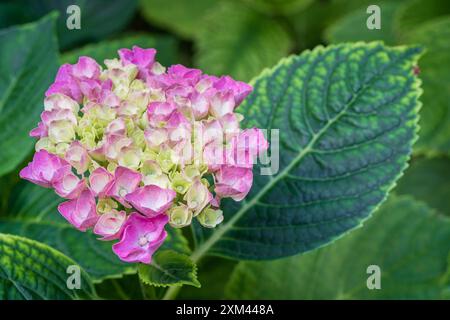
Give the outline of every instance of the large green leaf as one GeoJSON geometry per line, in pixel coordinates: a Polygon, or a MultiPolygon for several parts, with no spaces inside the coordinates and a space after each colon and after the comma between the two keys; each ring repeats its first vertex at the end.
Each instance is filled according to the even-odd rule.
{"type": "Polygon", "coordinates": [[[417,153],[424,153],[428,155],[434,155],[440,153],[445,153],[450,155],[450,74],[448,71],[450,67],[450,26],[450,15],[423,24],[407,35],[407,40],[411,43],[418,43],[424,45],[427,50],[420,63],[421,77],[423,80],[423,90],[424,88],[423,103],[424,107],[421,113],[420,125],[421,129],[420,134],[420,138],[417,144],[416,149],[417,153]]]}
{"type": "Polygon", "coordinates": [[[228,74],[240,80],[249,80],[260,73],[264,68],[273,66],[279,59],[287,55],[290,48],[290,41],[289,36],[283,28],[275,21],[263,16],[243,5],[232,2],[224,2],[207,17],[207,27],[203,28],[199,34],[197,43],[196,64],[206,72],[218,75],[228,74]]]}
{"type": "Polygon", "coordinates": [[[118,56],[117,50],[123,48],[130,48],[135,45],[144,48],[153,48],[157,49],[157,60],[164,65],[170,65],[176,63],[176,42],[174,38],[166,36],[143,34],[137,34],[113,40],[105,41],[95,44],[91,44],[86,46],[69,52],[62,55],[61,59],[63,63],[76,63],[80,56],[90,56],[100,63],[107,59],[111,59],[118,56]]]}
{"type": "Polygon", "coordinates": [[[416,136],[419,106],[420,81],[413,73],[413,68],[421,51],[418,47],[387,47],[379,43],[355,43],[323,47],[284,59],[273,69],[265,71],[254,83],[254,91],[237,110],[246,116],[242,127],[256,127],[268,129],[279,129],[280,160],[278,173],[271,175],[260,175],[260,165],[254,167],[254,186],[244,202],[223,201],[225,220],[219,227],[210,231],[205,229],[195,228],[199,245],[192,256],[195,262],[206,253],[244,259],[269,259],[292,255],[322,246],[340,237],[350,230],[361,225],[382,202],[406,166],[416,136]]]}
{"type": "Polygon", "coordinates": [[[139,275],[141,280],[146,284],[157,286],[172,286],[191,285],[196,287],[200,287],[200,284],[197,279],[197,267],[193,261],[188,256],[172,250],[159,250],[153,257],[151,265],[141,264],[139,267],[139,275]]]}
{"type": "Polygon", "coordinates": [[[217,5],[217,1],[205,0],[140,0],[140,6],[141,12],[144,18],[151,23],[170,30],[185,38],[191,39],[195,37],[201,28],[208,28],[208,25],[204,23],[203,18],[209,11],[217,5]]]}
{"type": "Polygon", "coordinates": [[[381,29],[367,29],[366,22],[369,16],[366,12],[366,7],[360,8],[342,17],[328,28],[325,32],[325,37],[329,43],[334,43],[353,41],[367,41],[382,40],[388,44],[397,44],[397,38],[394,27],[395,19],[397,13],[403,2],[388,2],[384,1],[379,3],[381,20],[381,29]]]}
{"type": "Polygon", "coordinates": [[[442,298],[443,291],[449,288],[450,284],[448,275],[450,271],[447,258],[450,248],[450,222],[447,218],[437,215],[425,205],[409,197],[392,198],[383,206],[365,226],[331,245],[307,254],[271,262],[242,262],[238,264],[226,290],[226,298],[237,299],[435,299],[442,298]],[[379,266],[381,273],[381,289],[369,290],[366,284],[369,276],[366,269],[371,265],[379,266]]]}
{"type": "Polygon", "coordinates": [[[411,165],[406,171],[404,176],[399,182],[395,190],[396,194],[407,194],[412,195],[417,199],[426,202],[431,208],[435,209],[444,214],[450,216],[450,159],[447,157],[440,157],[431,159],[423,158],[414,159],[411,165]]]}
{"type": "Polygon", "coordinates": [[[8,0],[11,4],[5,8],[10,11],[7,22],[15,24],[32,21],[37,19],[51,11],[59,11],[59,16],[57,23],[57,33],[61,48],[66,49],[85,42],[93,41],[97,41],[124,28],[128,23],[132,17],[137,5],[137,0],[116,0],[112,1],[96,0],[8,0]],[[77,5],[80,9],[80,29],[69,29],[67,26],[67,20],[72,13],[67,13],[67,8],[72,5],[77,5]]]}
{"type": "Polygon", "coordinates": [[[52,81],[57,68],[57,44],[54,32],[54,23],[56,16],[52,14],[35,23],[29,24],[0,31],[0,151],[0,176],[15,168],[26,157],[33,147],[34,143],[28,134],[38,121],[44,93],[52,81]]]}
{"type": "Polygon", "coordinates": [[[59,300],[95,297],[95,292],[91,280],[85,271],[80,268],[80,289],[69,289],[67,285],[68,278],[73,274],[68,267],[77,265],[75,262],[49,246],[24,238],[11,235],[0,234],[0,300],[18,300],[51,299],[59,300]]]}

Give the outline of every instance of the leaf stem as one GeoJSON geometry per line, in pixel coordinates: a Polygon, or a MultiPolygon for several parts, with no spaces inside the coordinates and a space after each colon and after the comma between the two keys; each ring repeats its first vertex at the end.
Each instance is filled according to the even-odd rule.
{"type": "Polygon", "coordinates": [[[177,296],[182,287],[181,285],[179,286],[172,286],[167,289],[162,299],[163,300],[175,300],[175,299],[177,296]]]}

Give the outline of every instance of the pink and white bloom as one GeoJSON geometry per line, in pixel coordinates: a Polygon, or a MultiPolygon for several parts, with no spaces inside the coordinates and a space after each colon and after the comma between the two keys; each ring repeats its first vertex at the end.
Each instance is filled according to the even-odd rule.
{"type": "Polygon", "coordinates": [[[41,120],[29,135],[37,139],[34,158],[20,173],[21,177],[44,187],[52,187],[58,195],[69,200],[59,205],[59,212],[81,232],[90,228],[104,240],[121,239],[112,249],[124,261],[150,263],[152,255],[167,237],[163,227],[168,223],[173,227],[185,227],[195,219],[209,229],[224,220],[220,205],[221,198],[230,197],[239,202],[249,193],[253,178],[252,170],[255,159],[269,147],[261,130],[255,128],[242,130],[239,125],[244,116],[234,111],[252,90],[251,86],[227,76],[204,75],[201,70],[175,64],[167,69],[155,60],[156,51],[135,46],[131,49],[119,49],[119,58],[104,61],[105,69],[92,58],[82,57],[74,64],[64,64],[59,69],[54,82],[47,90],[41,120]],[[134,208],[121,210],[119,202],[126,208],[134,208]]]}
{"type": "Polygon", "coordinates": [[[96,203],[94,195],[89,189],[85,189],[78,198],[61,203],[58,207],[58,210],[64,218],[80,231],[85,231],[89,228],[93,227],[99,218],[96,211],[96,203]]]}
{"type": "Polygon", "coordinates": [[[161,125],[168,121],[172,113],[172,112],[176,110],[176,106],[174,103],[164,102],[151,102],[148,107],[147,112],[148,120],[150,125],[154,127],[161,127],[161,125]]]}
{"type": "Polygon", "coordinates": [[[23,179],[25,179],[44,187],[51,187],[57,175],[55,174],[59,171],[60,173],[64,172],[67,173],[71,172],[71,168],[69,164],[64,160],[55,155],[50,153],[45,150],[41,150],[36,152],[33,158],[33,161],[20,171],[19,176],[23,179]]]}
{"type": "Polygon", "coordinates": [[[114,180],[114,175],[109,172],[109,171],[102,167],[99,167],[92,172],[89,177],[89,181],[90,187],[94,194],[99,197],[104,197],[109,189],[114,180]]]}
{"type": "Polygon", "coordinates": [[[88,169],[89,163],[89,156],[87,151],[82,145],[79,141],[73,141],[70,146],[66,152],[65,156],[65,160],[69,162],[77,171],[78,174],[82,174],[88,169]]]}
{"type": "Polygon", "coordinates": [[[94,227],[93,232],[98,235],[102,236],[101,240],[111,240],[118,239],[122,233],[123,227],[127,218],[126,212],[124,211],[111,210],[110,212],[107,212],[101,215],[94,227]]]}
{"type": "Polygon", "coordinates": [[[215,176],[216,180],[215,187],[215,191],[218,196],[222,198],[226,197],[230,197],[236,201],[241,201],[248,193],[252,185],[253,180],[253,176],[252,169],[249,168],[235,167],[223,165],[220,169],[215,176]]]}
{"type": "Polygon", "coordinates": [[[116,168],[114,175],[114,180],[111,185],[107,192],[107,196],[111,196],[120,202],[126,207],[129,207],[129,205],[125,200],[126,195],[133,192],[137,188],[141,181],[142,177],[140,173],[130,169],[120,166],[116,168]]]}
{"type": "Polygon", "coordinates": [[[67,172],[67,171],[64,167],[57,171],[53,184],[52,184],[54,188],[56,193],[60,196],[67,199],[73,199],[77,198],[86,187],[86,183],[85,179],[81,179],[71,172],[67,172]]]}
{"type": "Polygon", "coordinates": [[[125,196],[125,200],[131,204],[134,208],[143,214],[147,216],[152,217],[164,213],[172,204],[172,202],[176,195],[176,192],[170,189],[164,189],[159,187],[155,185],[147,185],[137,189],[133,192],[125,196]]]}
{"type": "Polygon", "coordinates": [[[137,213],[132,213],[129,217],[124,226],[123,232],[120,241],[113,245],[113,250],[120,259],[127,262],[139,262],[147,264],[151,263],[153,254],[162,244],[167,236],[167,233],[164,228],[168,221],[168,217],[165,215],[160,215],[153,217],[145,217],[137,213]]]}

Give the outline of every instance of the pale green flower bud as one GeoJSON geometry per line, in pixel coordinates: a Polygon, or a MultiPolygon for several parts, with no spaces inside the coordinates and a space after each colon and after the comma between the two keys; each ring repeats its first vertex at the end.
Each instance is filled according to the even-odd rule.
{"type": "Polygon", "coordinates": [[[70,145],[69,143],[58,143],[55,147],[55,153],[59,156],[63,158],[64,158],[67,150],[69,149],[70,145]]]}
{"type": "Polygon", "coordinates": [[[163,171],[163,172],[168,173],[175,165],[172,152],[170,149],[161,149],[156,159],[158,163],[163,171]]]}
{"type": "Polygon", "coordinates": [[[191,185],[192,184],[192,180],[188,179],[184,175],[179,172],[175,172],[172,176],[172,180],[171,185],[173,190],[180,194],[185,194],[191,185]]]}
{"type": "Polygon", "coordinates": [[[125,147],[120,150],[120,152],[118,155],[118,163],[121,167],[122,166],[136,170],[139,166],[141,161],[142,155],[142,150],[139,149],[135,147],[125,147]]]}
{"type": "Polygon", "coordinates": [[[192,218],[193,215],[191,210],[185,205],[181,205],[172,207],[168,212],[169,218],[169,223],[172,227],[179,228],[187,226],[191,224],[192,218]]]}
{"type": "Polygon", "coordinates": [[[197,217],[197,219],[202,226],[209,228],[214,228],[223,221],[223,214],[222,210],[218,209],[213,209],[209,207],[208,207],[200,213],[197,217]]]}
{"type": "Polygon", "coordinates": [[[114,209],[118,209],[118,205],[116,201],[115,201],[111,198],[102,198],[98,200],[97,207],[97,212],[101,214],[110,212],[114,209]]]}
{"type": "Polygon", "coordinates": [[[42,137],[44,138],[39,139],[36,144],[35,147],[36,152],[42,150],[42,149],[46,150],[51,153],[54,153],[55,151],[55,146],[53,142],[47,137],[42,137]]]}
{"type": "Polygon", "coordinates": [[[184,196],[184,200],[187,201],[187,204],[190,209],[193,210],[194,216],[198,215],[202,209],[206,207],[211,200],[212,199],[212,195],[209,191],[207,186],[199,180],[196,180],[190,187],[184,196]]]}
{"type": "Polygon", "coordinates": [[[75,131],[74,126],[72,122],[68,120],[58,120],[50,123],[48,131],[48,134],[49,138],[53,143],[70,142],[75,138],[75,131]]]}

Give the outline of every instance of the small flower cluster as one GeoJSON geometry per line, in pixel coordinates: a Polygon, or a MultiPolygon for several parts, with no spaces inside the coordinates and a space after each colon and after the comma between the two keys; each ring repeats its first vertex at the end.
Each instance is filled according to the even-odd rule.
{"type": "Polygon", "coordinates": [[[242,200],[250,190],[253,179],[252,170],[254,159],[269,146],[260,129],[240,130],[241,115],[233,111],[252,90],[251,86],[226,76],[218,77],[203,74],[200,70],[174,65],[167,70],[155,61],[156,49],[119,49],[120,59],[105,60],[105,70],[90,57],[80,57],[76,64],[61,65],[54,82],[47,91],[40,123],[29,134],[38,139],[33,161],[19,173],[21,177],[44,187],[53,188],[58,195],[68,200],[59,205],[58,210],[73,226],[82,231],[91,229],[104,240],[120,240],[113,245],[113,251],[124,261],[150,263],[152,255],[162,244],[167,235],[164,229],[167,223],[176,228],[189,225],[194,217],[205,227],[214,227],[223,220],[219,199],[230,197],[236,201],[242,200]]]}

